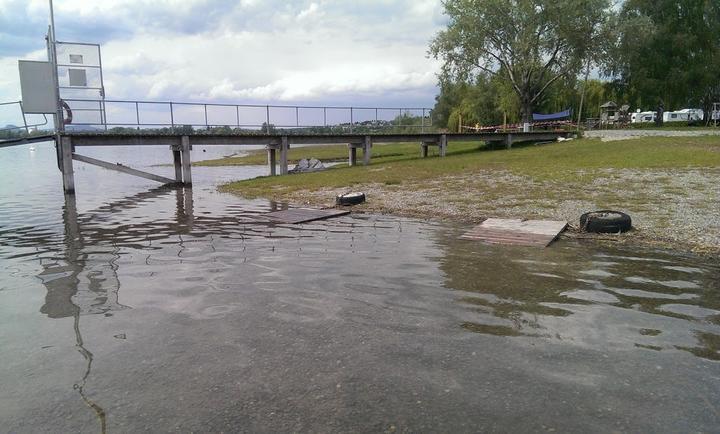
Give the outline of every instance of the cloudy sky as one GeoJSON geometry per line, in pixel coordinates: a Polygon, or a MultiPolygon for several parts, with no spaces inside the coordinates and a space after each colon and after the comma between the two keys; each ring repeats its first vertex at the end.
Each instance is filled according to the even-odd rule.
{"type": "MultiPolygon", "coordinates": [[[[432,107],[434,100],[439,63],[427,57],[428,43],[445,22],[439,0],[63,0],[54,0],[58,40],[101,43],[107,97],[113,99],[234,102],[245,103],[317,104],[432,107]]],[[[20,100],[17,59],[45,59],[44,36],[47,29],[49,10],[47,0],[0,0],[0,101],[20,100]]]]}

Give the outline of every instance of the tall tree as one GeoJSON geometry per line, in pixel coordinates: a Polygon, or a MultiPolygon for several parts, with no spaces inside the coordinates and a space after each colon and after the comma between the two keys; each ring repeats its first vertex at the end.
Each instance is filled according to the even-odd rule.
{"type": "Polygon", "coordinates": [[[548,89],[554,83],[564,77],[575,77],[594,48],[600,44],[601,30],[610,10],[609,0],[445,0],[443,4],[449,20],[447,28],[439,33],[431,43],[430,54],[444,61],[442,77],[472,82],[471,77],[481,73],[500,77],[507,82],[515,94],[520,105],[522,121],[529,122],[534,108],[540,104],[548,89]]]}
{"type": "Polygon", "coordinates": [[[677,109],[690,106],[707,105],[715,98],[719,98],[720,78],[720,0],[627,0],[622,6],[618,26],[618,43],[608,70],[617,77],[617,81],[628,100],[638,106],[652,107],[661,99],[667,109],[677,109]]]}

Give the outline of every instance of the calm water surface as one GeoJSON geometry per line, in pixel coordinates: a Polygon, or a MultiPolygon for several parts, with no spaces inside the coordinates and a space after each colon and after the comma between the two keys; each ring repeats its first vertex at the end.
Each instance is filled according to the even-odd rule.
{"type": "MultiPolygon", "coordinates": [[[[76,163],[77,196],[64,198],[51,144],[0,149],[0,432],[237,432],[471,432],[475,431],[712,432],[720,429],[720,266],[708,260],[672,252],[604,247],[561,240],[546,250],[490,246],[458,239],[463,227],[401,218],[355,215],[303,225],[272,225],[262,214],[281,205],[220,194],[214,188],[221,181],[264,174],[266,168],[193,168],[194,189],[158,188],[151,182],[76,163]]],[[[168,149],[81,149],[84,154],[147,168],[169,161],[168,149]]],[[[238,148],[195,148],[194,159],[230,154],[238,148]]],[[[170,176],[171,167],[151,167],[154,172],[170,176]]]]}

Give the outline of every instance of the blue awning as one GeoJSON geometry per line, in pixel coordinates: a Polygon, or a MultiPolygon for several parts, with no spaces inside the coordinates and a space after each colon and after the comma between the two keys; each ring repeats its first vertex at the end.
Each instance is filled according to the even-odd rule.
{"type": "Polygon", "coordinates": [[[543,114],[533,113],[533,121],[555,120],[560,119],[570,118],[572,114],[572,109],[568,109],[561,112],[550,114],[543,114]]]}

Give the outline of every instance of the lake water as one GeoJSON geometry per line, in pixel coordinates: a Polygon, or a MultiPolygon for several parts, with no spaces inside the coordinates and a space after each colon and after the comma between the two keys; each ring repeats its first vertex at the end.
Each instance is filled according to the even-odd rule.
{"type": "MultiPolygon", "coordinates": [[[[76,197],[65,197],[51,144],[0,149],[0,432],[448,432],[498,431],[631,432],[718,432],[720,425],[720,266],[710,260],[672,252],[625,247],[612,248],[562,239],[547,249],[493,246],[458,239],[464,227],[445,223],[359,214],[302,225],[272,225],[262,214],[281,205],[218,193],[215,186],[222,181],[265,174],[266,167],[193,168],[193,189],[160,188],[148,181],[76,163],[76,197]]],[[[81,148],[82,153],[171,176],[172,167],[154,167],[171,159],[168,148],[81,148]]],[[[228,155],[239,148],[195,147],[193,158],[228,155]]]]}

